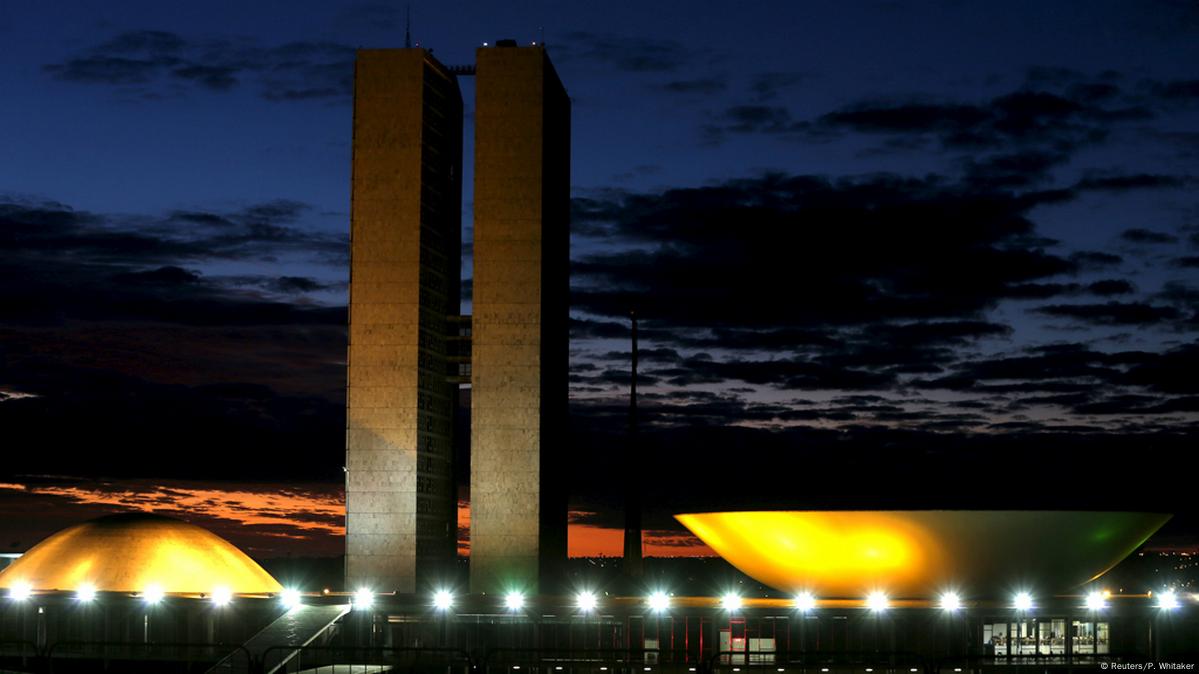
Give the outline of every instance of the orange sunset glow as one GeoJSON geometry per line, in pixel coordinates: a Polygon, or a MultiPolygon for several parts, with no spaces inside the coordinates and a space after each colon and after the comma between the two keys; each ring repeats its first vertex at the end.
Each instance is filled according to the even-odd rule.
{"type": "MultiPolygon", "coordinates": [[[[0,483],[0,496],[36,497],[60,510],[69,525],[111,512],[150,512],[167,514],[208,528],[261,558],[292,555],[313,556],[338,556],[344,551],[344,494],[340,484],[309,483],[281,491],[275,485],[174,483],[158,481],[123,480],[119,482],[96,482],[92,485],[41,483],[32,479],[28,483],[12,482],[0,483]]],[[[596,514],[572,510],[568,527],[568,553],[570,557],[616,557],[622,554],[623,529],[576,521],[596,514]]],[[[690,533],[672,530],[647,530],[643,535],[645,555],[663,557],[708,557],[716,554],[690,533]]],[[[458,502],[459,555],[469,556],[470,507],[468,501],[458,502]]],[[[28,540],[20,541],[27,549],[54,529],[30,531],[28,540]]],[[[0,515],[19,519],[20,513],[7,511],[6,500],[0,500],[0,515]]]]}

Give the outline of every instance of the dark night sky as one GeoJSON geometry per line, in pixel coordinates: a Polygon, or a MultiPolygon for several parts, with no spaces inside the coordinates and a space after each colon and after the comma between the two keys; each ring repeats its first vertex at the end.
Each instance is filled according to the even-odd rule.
{"type": "MultiPolygon", "coordinates": [[[[475,47],[498,38],[543,39],[573,99],[572,486],[576,523],[606,526],[619,520],[611,452],[621,444],[627,379],[626,310],[636,306],[642,316],[646,469],[654,482],[651,527],[667,527],[672,509],[778,504],[796,507],[953,507],[1163,509],[1180,513],[1161,541],[1195,540],[1199,525],[1185,487],[1195,479],[1199,402],[1199,3],[1157,2],[585,3],[412,3],[413,38],[449,64],[471,63],[475,47]]],[[[352,64],[354,48],[403,46],[403,3],[63,2],[0,5],[0,435],[4,448],[1,543],[18,547],[90,508],[147,504],[186,513],[275,512],[242,533],[300,541],[311,526],[333,528],[344,447],[344,372],[352,64]],[[308,508],[262,501],[283,488],[314,498],[308,508]],[[256,494],[251,505],[216,494],[256,494]]],[[[473,82],[466,78],[468,166],[473,82]]]]}

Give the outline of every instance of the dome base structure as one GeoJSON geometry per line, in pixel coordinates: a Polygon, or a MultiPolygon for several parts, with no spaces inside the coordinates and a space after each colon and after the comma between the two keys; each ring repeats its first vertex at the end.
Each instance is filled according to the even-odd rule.
{"type": "Polygon", "coordinates": [[[267,595],[282,592],[282,586],[258,564],[234,545],[201,527],[163,516],[137,513],[107,516],[67,528],[40,542],[0,573],[0,589],[22,588],[36,592],[77,591],[85,587],[98,592],[142,593],[151,592],[167,595],[207,595],[218,591],[241,595],[267,595]]]}
{"type": "Polygon", "coordinates": [[[807,592],[823,598],[857,598],[881,591],[894,598],[929,599],[948,591],[976,598],[1005,597],[1017,589],[1056,593],[1074,589],[1103,575],[1141,545],[1172,516],[1158,513],[1066,511],[929,511],[760,511],[678,514],[676,519],[733,566],[761,583],[789,593],[807,592]]]}

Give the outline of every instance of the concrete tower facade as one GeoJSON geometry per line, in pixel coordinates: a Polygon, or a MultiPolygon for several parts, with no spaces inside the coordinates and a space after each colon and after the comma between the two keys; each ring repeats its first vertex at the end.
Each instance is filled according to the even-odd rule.
{"type": "Polygon", "coordinates": [[[538,580],[554,578],[566,556],[566,488],[559,470],[565,454],[568,383],[570,101],[543,47],[505,46],[505,42],[477,51],[476,75],[471,463],[471,591],[538,590],[538,580]]]}
{"type": "Polygon", "coordinates": [[[452,434],[457,386],[447,382],[446,346],[447,316],[458,315],[461,253],[462,102],[456,78],[424,49],[359,50],[355,78],[352,171],[350,325],[348,361],[346,464],[346,577],[348,586],[414,592],[437,580],[456,555],[456,494],[452,466],[452,434]]]}

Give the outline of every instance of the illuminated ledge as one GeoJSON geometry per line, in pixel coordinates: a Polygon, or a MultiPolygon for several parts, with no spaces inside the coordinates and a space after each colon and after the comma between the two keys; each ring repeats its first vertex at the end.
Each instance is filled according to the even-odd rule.
{"type": "Polygon", "coordinates": [[[1171,517],[1165,513],[1042,511],[753,511],[680,514],[675,518],[732,565],[763,584],[790,593],[809,592],[817,598],[858,600],[877,590],[894,599],[927,599],[951,590],[965,597],[1000,599],[1022,590],[1043,596],[1074,590],[1104,574],[1138,547],[1171,517]]]}

